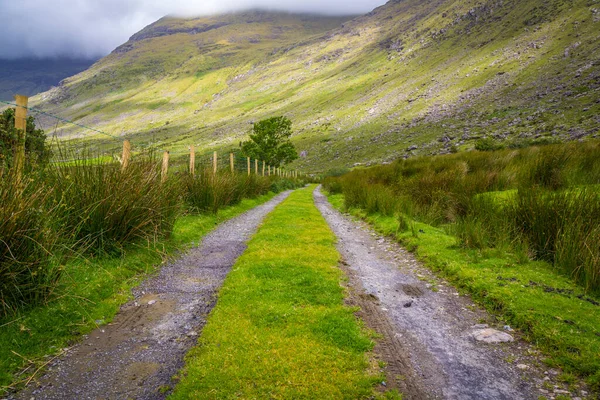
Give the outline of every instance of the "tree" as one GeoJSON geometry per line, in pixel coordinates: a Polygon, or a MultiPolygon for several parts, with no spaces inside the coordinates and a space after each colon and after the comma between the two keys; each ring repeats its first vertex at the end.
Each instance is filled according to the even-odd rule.
{"type": "Polygon", "coordinates": [[[291,120],[284,116],[277,116],[254,123],[252,132],[250,135],[250,140],[240,144],[242,153],[247,157],[264,161],[269,165],[276,167],[286,164],[298,158],[298,154],[294,146],[289,139],[292,133],[291,124],[291,120]]]}
{"type": "MultiPolygon", "coordinates": [[[[51,156],[51,152],[46,145],[46,135],[42,129],[37,129],[33,117],[27,117],[25,149],[26,163],[29,167],[47,163],[51,156]]],[[[18,138],[17,132],[14,126],[15,110],[10,107],[0,114],[0,170],[3,166],[11,168],[18,138]]]]}

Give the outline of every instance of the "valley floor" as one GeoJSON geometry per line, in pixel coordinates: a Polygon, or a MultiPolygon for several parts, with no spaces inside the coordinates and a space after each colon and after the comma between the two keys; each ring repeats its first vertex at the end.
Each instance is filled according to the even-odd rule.
{"type": "Polygon", "coordinates": [[[30,387],[14,397],[26,399],[89,398],[177,398],[235,398],[344,399],[367,398],[445,399],[520,399],[557,398],[564,394],[552,375],[544,375],[539,352],[508,328],[495,325],[491,316],[421,265],[409,252],[333,208],[318,188],[310,187],[285,193],[239,217],[230,220],[206,237],[201,245],[162,270],[134,290],[135,300],[125,305],[112,323],[101,327],[55,362],[36,387],[30,387]],[[514,342],[486,343],[475,338],[492,333],[504,339],[514,338],[514,342]],[[543,387],[555,386],[550,395],[543,387]]]}

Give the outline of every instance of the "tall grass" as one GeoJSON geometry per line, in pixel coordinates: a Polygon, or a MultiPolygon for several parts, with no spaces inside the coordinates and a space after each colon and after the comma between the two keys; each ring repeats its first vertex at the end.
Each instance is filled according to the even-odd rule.
{"type": "Polygon", "coordinates": [[[8,173],[1,178],[0,190],[0,317],[12,313],[21,308],[43,303],[47,300],[60,277],[61,263],[67,257],[75,255],[93,256],[118,254],[127,246],[135,242],[148,243],[169,236],[180,209],[181,198],[178,180],[161,182],[159,162],[150,156],[142,156],[132,161],[128,168],[122,172],[120,165],[110,165],[79,159],[67,164],[54,164],[25,175],[18,185],[15,178],[8,173]]]}
{"type": "Polygon", "coordinates": [[[0,318],[28,304],[45,302],[60,276],[60,264],[54,255],[63,243],[62,230],[58,221],[60,207],[48,201],[53,196],[53,188],[45,183],[36,175],[23,179],[22,185],[16,185],[13,175],[5,174],[0,181],[0,318]]]}
{"type": "Polygon", "coordinates": [[[215,213],[221,208],[239,203],[243,198],[254,198],[272,191],[276,192],[297,187],[298,182],[288,181],[292,184],[285,184],[283,179],[275,177],[263,177],[255,174],[250,175],[237,173],[233,174],[227,170],[214,174],[210,167],[199,171],[193,176],[186,174],[181,177],[185,202],[190,210],[196,212],[211,212],[215,213]]]}
{"type": "Polygon", "coordinates": [[[600,236],[600,141],[584,142],[488,152],[472,152],[434,157],[424,157],[398,161],[392,164],[354,171],[341,177],[326,177],[323,185],[330,191],[344,194],[346,208],[356,207],[385,215],[402,215],[437,226],[445,225],[456,234],[463,246],[474,248],[502,247],[529,254],[535,258],[548,261],[592,290],[600,290],[600,236]]]}
{"type": "Polygon", "coordinates": [[[179,211],[181,198],[177,180],[169,180],[162,182],[158,160],[150,155],[137,157],[124,171],[119,164],[104,164],[98,161],[77,160],[65,166],[55,166],[47,171],[47,181],[55,188],[53,200],[60,205],[61,220],[67,233],[79,249],[91,254],[116,254],[129,244],[138,241],[155,241],[169,236],[179,211]]]}
{"type": "Polygon", "coordinates": [[[589,187],[575,190],[565,190],[556,192],[540,190],[519,190],[514,203],[510,206],[515,229],[519,231],[536,258],[551,262],[562,271],[570,274],[588,288],[600,289],[600,194],[589,187]]]}
{"type": "Polygon", "coordinates": [[[245,198],[253,198],[269,192],[295,188],[304,183],[300,180],[225,172],[213,174],[211,170],[200,170],[194,178],[188,174],[172,174],[165,180],[161,179],[160,160],[152,154],[136,155],[124,171],[119,164],[104,163],[102,159],[64,153],[59,149],[60,158],[74,160],[67,163],[55,163],[28,173],[19,186],[8,170],[0,169],[0,308],[0,317],[13,313],[18,309],[43,303],[48,299],[60,278],[61,263],[67,257],[117,256],[132,244],[151,244],[170,236],[177,216],[186,208],[191,211],[215,213],[221,208],[238,203],[245,198]]]}

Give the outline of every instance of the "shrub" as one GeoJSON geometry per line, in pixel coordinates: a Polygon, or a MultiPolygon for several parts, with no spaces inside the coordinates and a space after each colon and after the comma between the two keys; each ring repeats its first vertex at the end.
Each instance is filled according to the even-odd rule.
{"type": "Polygon", "coordinates": [[[336,179],[332,177],[328,177],[323,180],[323,186],[329,193],[333,194],[337,194],[342,193],[343,190],[341,181],[340,179],[336,179]]]}
{"type": "Polygon", "coordinates": [[[484,139],[479,139],[475,144],[475,149],[479,151],[492,151],[499,150],[504,148],[504,145],[502,143],[490,138],[482,138],[484,139]]]}
{"type": "Polygon", "coordinates": [[[272,178],[270,188],[272,192],[277,193],[282,192],[280,191],[290,190],[294,189],[303,185],[302,181],[297,180],[293,179],[275,177],[272,178]]]}
{"type": "MultiPolygon", "coordinates": [[[[40,165],[45,165],[49,160],[52,154],[46,143],[46,136],[43,130],[36,127],[34,118],[31,116],[27,118],[26,125],[25,154],[25,163],[26,169],[31,170],[40,165]]],[[[13,162],[13,156],[18,138],[17,132],[14,126],[15,109],[9,108],[0,113],[0,169],[6,168],[7,169],[11,167],[13,162]]]]}

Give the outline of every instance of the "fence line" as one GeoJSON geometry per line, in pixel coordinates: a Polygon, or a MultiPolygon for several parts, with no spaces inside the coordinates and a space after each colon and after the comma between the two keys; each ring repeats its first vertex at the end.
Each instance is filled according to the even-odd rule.
{"type": "MultiPolygon", "coordinates": [[[[22,176],[25,159],[25,150],[26,132],[27,112],[31,111],[49,116],[61,121],[123,141],[121,158],[119,160],[123,172],[127,169],[131,161],[132,151],[132,145],[130,140],[115,136],[107,133],[36,109],[28,106],[28,96],[15,95],[16,103],[12,103],[0,100],[1,103],[15,106],[15,127],[17,131],[18,137],[14,160],[15,179],[20,182],[22,176]]],[[[284,170],[279,167],[269,165],[265,161],[246,157],[246,160],[237,159],[232,151],[229,155],[229,167],[232,174],[239,170],[247,169],[247,175],[251,176],[252,170],[251,165],[254,160],[254,174],[259,177],[259,164],[262,163],[262,176],[292,177],[297,179],[300,175],[297,170],[291,171],[284,170]],[[244,160],[246,165],[242,166],[244,160]]],[[[197,165],[208,167],[212,165],[212,173],[216,174],[220,171],[219,164],[220,159],[217,151],[212,152],[211,157],[207,159],[209,153],[199,156],[198,161],[195,147],[192,143],[189,147],[189,173],[194,177],[197,165]]],[[[187,154],[187,152],[170,152],[164,149],[163,154],[161,172],[161,181],[167,181],[170,156],[174,154],[187,154]]],[[[59,161],[65,163],[79,160],[59,161]]]]}

